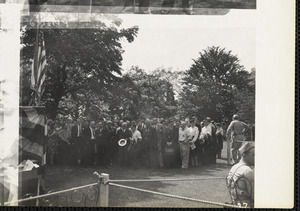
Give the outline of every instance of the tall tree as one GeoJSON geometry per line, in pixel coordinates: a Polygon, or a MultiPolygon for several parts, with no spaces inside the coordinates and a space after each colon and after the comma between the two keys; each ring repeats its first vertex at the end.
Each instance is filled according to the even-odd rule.
{"type": "Polygon", "coordinates": [[[121,109],[121,112],[125,118],[129,118],[132,119],[142,117],[151,117],[149,118],[157,117],[161,117],[166,118],[175,115],[176,111],[176,102],[174,98],[174,93],[172,84],[163,78],[161,74],[146,73],[146,72],[138,67],[132,67],[130,71],[123,76],[123,83],[119,84],[122,90],[119,95],[112,104],[113,105],[119,108],[114,108],[116,111],[121,109]]]}
{"type": "Polygon", "coordinates": [[[212,46],[214,47],[209,47],[200,54],[199,58],[195,59],[193,64],[190,69],[185,72],[185,76],[183,79],[183,89],[180,95],[180,115],[184,116],[197,115],[200,119],[208,115],[217,121],[225,121],[231,119],[232,114],[239,112],[234,102],[236,92],[247,89],[249,81],[249,74],[240,63],[239,58],[224,48],[212,46]]]}
{"type": "MultiPolygon", "coordinates": [[[[139,28],[135,27],[126,29],[120,28],[121,20],[114,20],[108,25],[102,22],[101,27],[94,29],[43,29],[45,40],[48,72],[47,72],[45,92],[41,102],[46,106],[46,111],[52,119],[59,113],[65,114],[73,110],[80,105],[84,104],[85,110],[88,112],[93,102],[100,102],[107,98],[113,97],[111,91],[116,84],[120,80],[122,56],[123,51],[121,41],[126,38],[128,42],[132,42],[137,34],[139,28]],[[73,103],[64,103],[66,99],[71,99],[73,103]]],[[[30,70],[29,66],[32,61],[35,37],[36,30],[25,28],[22,37],[22,43],[23,45],[21,57],[22,63],[22,99],[21,99],[23,105],[32,103],[29,98],[24,96],[31,96],[30,89],[27,85],[28,75],[30,75],[30,70]]]]}

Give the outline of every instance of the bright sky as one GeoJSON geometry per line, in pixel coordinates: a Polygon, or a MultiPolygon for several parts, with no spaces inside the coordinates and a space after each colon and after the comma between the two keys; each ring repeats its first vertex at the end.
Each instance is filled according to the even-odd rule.
{"type": "Polygon", "coordinates": [[[141,68],[147,71],[151,71],[159,67],[163,67],[167,68],[171,67],[175,70],[187,70],[193,63],[192,59],[196,59],[203,50],[210,46],[219,46],[232,51],[232,54],[237,55],[240,60],[242,65],[249,71],[255,66],[255,29],[250,27],[249,28],[231,27],[199,27],[198,22],[203,20],[196,17],[184,19],[182,15],[180,17],[168,15],[163,16],[157,15],[124,15],[119,17],[123,20],[122,27],[128,27],[136,25],[140,27],[137,38],[131,43],[124,43],[123,48],[125,51],[123,55],[123,62],[122,66],[125,71],[131,67],[137,65],[141,68]]]}

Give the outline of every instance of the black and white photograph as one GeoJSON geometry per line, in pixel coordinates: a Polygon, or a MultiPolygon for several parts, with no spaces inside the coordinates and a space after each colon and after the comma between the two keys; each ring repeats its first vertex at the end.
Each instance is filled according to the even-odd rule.
{"type": "MultiPolygon", "coordinates": [[[[256,0],[170,1],[111,1],[70,1],[62,2],[51,0],[45,1],[31,1],[19,10],[19,25],[13,26],[3,21],[1,26],[7,30],[7,34],[18,29],[19,40],[14,43],[20,54],[7,63],[19,60],[17,72],[1,73],[0,83],[1,135],[10,138],[1,150],[0,199],[1,206],[126,207],[179,208],[255,208],[257,199],[256,180],[262,177],[255,172],[255,164],[260,164],[265,160],[255,158],[255,152],[262,149],[261,122],[257,116],[261,114],[262,96],[261,92],[262,72],[260,54],[261,42],[258,38],[260,28],[255,26],[256,0]],[[236,13],[249,11],[240,24],[236,22],[236,13]],[[14,122],[9,116],[17,117],[14,122]],[[253,20],[246,19],[253,16],[253,20]]],[[[10,10],[5,7],[2,14],[10,10]]]]}
{"type": "Polygon", "coordinates": [[[174,15],[203,15],[226,14],[231,9],[256,10],[256,0],[183,0],[179,1],[171,0],[122,0],[123,1],[117,0],[69,0],[29,0],[27,3],[31,12],[69,12],[98,13],[121,14],[161,14],[165,15],[169,14],[174,15]]]}

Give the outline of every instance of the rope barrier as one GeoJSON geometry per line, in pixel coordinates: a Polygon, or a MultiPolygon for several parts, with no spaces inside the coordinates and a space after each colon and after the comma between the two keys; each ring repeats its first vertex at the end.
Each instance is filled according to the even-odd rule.
{"type": "Polygon", "coordinates": [[[4,203],[4,205],[6,205],[18,203],[32,200],[46,197],[54,195],[68,192],[84,188],[90,187],[96,185],[98,185],[98,183],[93,183],[91,184],[77,187],[64,190],[50,193],[41,195],[28,198],[15,201],[9,202],[4,203]]]}
{"type": "Polygon", "coordinates": [[[188,178],[174,179],[170,178],[160,179],[144,179],[128,180],[109,180],[109,182],[152,182],[169,181],[187,181],[204,180],[213,180],[220,179],[225,180],[226,177],[225,176],[223,177],[219,177],[203,178],[188,178]]]}
{"type": "Polygon", "coordinates": [[[196,199],[187,197],[179,196],[170,194],[162,193],[154,191],[147,190],[133,187],[122,185],[114,183],[109,183],[109,185],[115,186],[117,187],[129,189],[142,192],[154,194],[168,197],[180,199],[197,202],[204,203],[204,204],[208,204],[231,208],[243,208],[240,206],[234,205],[222,203],[209,201],[205,200],[196,199]]]}

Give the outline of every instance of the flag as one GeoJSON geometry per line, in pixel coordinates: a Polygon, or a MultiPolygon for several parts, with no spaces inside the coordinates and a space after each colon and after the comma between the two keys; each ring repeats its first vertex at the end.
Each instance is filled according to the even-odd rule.
{"type": "Polygon", "coordinates": [[[45,47],[44,36],[43,32],[38,29],[37,28],[36,40],[34,52],[34,56],[32,65],[31,84],[31,89],[32,89],[36,92],[37,96],[37,102],[40,102],[40,100],[43,94],[44,90],[44,85],[46,69],[46,54],[45,47]]]}
{"type": "Polygon", "coordinates": [[[45,151],[44,147],[46,138],[45,133],[46,120],[45,116],[41,114],[34,108],[21,108],[20,113],[20,139],[19,143],[20,151],[19,156],[21,161],[28,159],[33,160],[37,160],[39,165],[45,163],[44,158],[45,151]]]}

